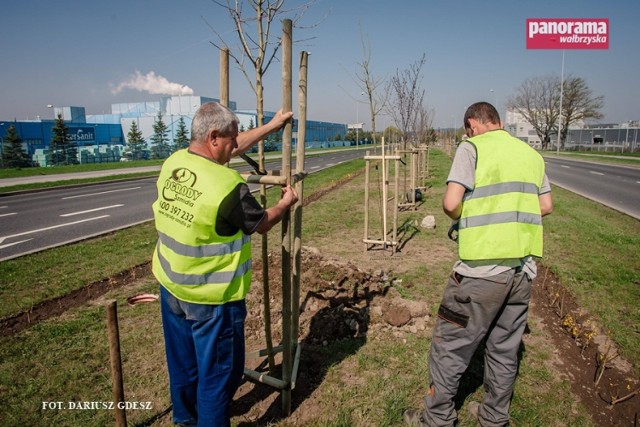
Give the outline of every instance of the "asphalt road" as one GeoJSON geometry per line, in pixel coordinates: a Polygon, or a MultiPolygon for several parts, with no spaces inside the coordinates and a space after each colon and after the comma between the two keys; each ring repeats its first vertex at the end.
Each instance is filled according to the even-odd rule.
{"type": "Polygon", "coordinates": [[[547,175],[553,184],[605,205],[640,220],[640,167],[622,166],[575,160],[570,160],[563,158],[545,157],[547,175]]]}
{"type": "MultiPolygon", "coordinates": [[[[84,186],[62,187],[36,192],[25,192],[0,196],[0,261],[6,260],[58,246],[82,240],[151,220],[153,216],[151,206],[156,197],[155,177],[133,180],[109,182],[84,186]]],[[[364,155],[362,150],[342,150],[305,157],[305,169],[309,174],[364,155]]],[[[280,159],[267,161],[267,169],[280,169],[280,159]]],[[[250,169],[244,162],[231,164],[235,168],[244,172],[250,169]]],[[[91,172],[92,176],[110,174],[114,171],[91,172]]],[[[72,176],[58,176],[56,180],[77,178],[77,174],[72,176]]],[[[21,182],[33,182],[33,178],[27,178],[21,182]]],[[[50,176],[34,178],[50,180],[50,176]]],[[[19,183],[12,179],[12,185],[19,183]]],[[[81,177],[87,177],[86,173],[81,177]]]]}
{"type": "MultiPolygon", "coordinates": [[[[92,185],[56,188],[45,191],[20,193],[0,196],[0,261],[6,260],[65,244],[82,240],[144,222],[152,219],[151,205],[156,198],[155,177],[141,179],[103,183],[92,185]]],[[[640,219],[640,168],[617,166],[547,157],[545,161],[548,175],[552,183],[634,217],[640,219]]],[[[312,173],[364,155],[363,150],[329,152],[314,156],[307,156],[305,167],[307,172],[312,173]]],[[[267,161],[267,169],[280,169],[280,160],[267,161]]],[[[242,171],[250,169],[243,162],[231,165],[242,171]]],[[[56,180],[76,178],[77,176],[60,177],[56,180]]],[[[92,174],[107,174],[112,172],[96,172],[92,174]]]]}

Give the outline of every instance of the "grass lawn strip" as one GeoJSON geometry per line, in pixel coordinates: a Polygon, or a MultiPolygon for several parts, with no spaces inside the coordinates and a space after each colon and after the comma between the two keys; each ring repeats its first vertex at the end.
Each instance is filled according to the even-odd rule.
{"type": "MultiPolygon", "coordinates": [[[[118,299],[124,364],[125,396],[128,401],[152,402],[152,411],[127,411],[129,421],[138,425],[165,410],[169,404],[163,345],[157,304],[127,307],[126,297],[138,292],[157,292],[157,285],[147,277],[56,318],[38,324],[14,336],[0,338],[0,398],[7,411],[0,415],[2,425],[103,425],[112,423],[113,413],[107,410],[43,410],[41,402],[111,401],[111,392],[104,301],[113,298],[118,299]]],[[[637,366],[638,344],[629,330],[638,330],[638,296],[629,284],[638,286],[638,222],[588,201],[579,206],[580,214],[571,214],[569,209],[576,201],[554,187],[556,212],[545,220],[546,261],[563,280],[574,284],[575,291],[590,312],[603,316],[602,322],[621,343],[624,352],[637,366]],[[588,238],[575,238],[582,226],[593,229],[588,238]],[[611,251],[605,260],[597,255],[585,260],[584,251],[599,254],[611,251]]],[[[426,369],[430,328],[419,334],[400,334],[384,330],[371,332],[359,350],[330,368],[314,394],[305,404],[314,405],[323,416],[300,425],[401,425],[402,409],[417,405],[426,391],[426,369]]],[[[112,265],[124,257],[125,269],[150,257],[156,239],[152,227],[140,226],[140,233],[134,236],[113,234],[97,245],[98,249],[82,249],[88,242],[49,251],[49,255],[37,255],[0,263],[2,301],[11,301],[9,295],[18,294],[25,283],[36,283],[45,290],[39,299],[112,275],[112,265]],[[71,258],[76,250],[84,251],[84,257],[71,258]],[[86,258],[100,258],[85,267],[86,258]],[[64,267],[71,263],[77,271],[64,267]],[[111,241],[112,247],[101,246],[111,241]]],[[[399,256],[390,260],[376,254],[362,252],[362,266],[389,263],[402,279],[397,291],[404,297],[426,301],[432,314],[438,304],[446,276],[455,257],[455,245],[448,241],[443,230],[448,224],[439,206],[449,160],[443,154],[433,153],[431,189],[420,212],[407,214],[410,223],[421,218],[427,212],[437,217],[438,232],[417,232],[399,256]],[[424,262],[410,264],[416,256],[424,262]]],[[[535,332],[525,338],[526,347],[517,384],[512,413],[515,425],[556,425],[560,419],[564,425],[590,425],[565,380],[560,379],[552,366],[553,351],[547,338],[535,327],[535,332]]],[[[355,242],[362,238],[362,211],[343,207],[362,204],[364,176],[359,176],[322,200],[305,208],[303,244],[317,246],[339,257],[353,252],[353,247],[338,244],[331,236],[355,242]]],[[[363,166],[358,164],[349,173],[349,166],[342,165],[339,172],[329,170],[330,176],[313,175],[305,180],[305,195],[311,195],[329,182],[340,181],[339,174],[352,173],[363,166]]],[[[26,299],[26,307],[38,302],[23,296],[14,298],[14,307],[5,311],[12,312],[26,299]]],[[[474,425],[463,408],[460,426],[474,425]]],[[[329,353],[342,351],[339,343],[326,348],[329,353]]],[[[481,391],[476,389],[466,399],[479,398],[481,391]]],[[[166,417],[158,425],[169,425],[166,417]]],[[[276,425],[289,425],[285,419],[276,425]]]]}

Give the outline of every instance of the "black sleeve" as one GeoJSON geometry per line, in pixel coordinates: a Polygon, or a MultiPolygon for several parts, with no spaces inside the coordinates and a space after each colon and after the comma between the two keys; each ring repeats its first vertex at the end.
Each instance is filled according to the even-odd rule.
{"type": "Polygon", "coordinates": [[[216,220],[216,233],[222,236],[229,236],[235,234],[238,230],[242,230],[246,234],[253,234],[266,214],[264,209],[250,192],[249,188],[245,183],[240,183],[232,190],[222,202],[218,211],[218,217],[216,220]]]}

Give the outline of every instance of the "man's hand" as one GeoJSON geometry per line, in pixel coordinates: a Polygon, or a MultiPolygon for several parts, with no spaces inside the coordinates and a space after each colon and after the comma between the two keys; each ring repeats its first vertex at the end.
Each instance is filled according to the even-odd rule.
{"type": "Polygon", "coordinates": [[[232,157],[246,152],[256,143],[261,140],[266,138],[268,135],[277,131],[289,120],[293,117],[293,112],[284,113],[281,108],[269,122],[262,126],[240,132],[236,140],[237,144],[237,148],[234,149],[232,153],[232,157]]]}
{"type": "Polygon", "coordinates": [[[266,214],[256,229],[257,233],[263,234],[267,233],[270,229],[282,219],[286,213],[298,200],[298,195],[294,188],[288,186],[282,188],[282,196],[276,205],[270,208],[266,209],[266,214]]]}
{"type": "Polygon", "coordinates": [[[294,188],[289,185],[290,186],[284,187],[282,189],[281,201],[283,201],[289,207],[293,206],[298,200],[298,194],[294,188]]]}
{"type": "Polygon", "coordinates": [[[293,112],[284,113],[281,108],[270,121],[269,124],[272,129],[272,132],[278,130],[284,126],[288,120],[290,120],[293,116],[293,112]]]}

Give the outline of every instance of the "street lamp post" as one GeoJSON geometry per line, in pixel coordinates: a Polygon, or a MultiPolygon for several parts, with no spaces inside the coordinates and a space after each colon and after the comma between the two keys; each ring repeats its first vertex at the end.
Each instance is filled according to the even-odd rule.
{"type": "Polygon", "coordinates": [[[53,116],[54,122],[57,117],[56,118],[56,113],[55,108],[56,108],[53,104],[49,104],[48,103],[47,108],[51,108],[53,113],[53,116]]]}

